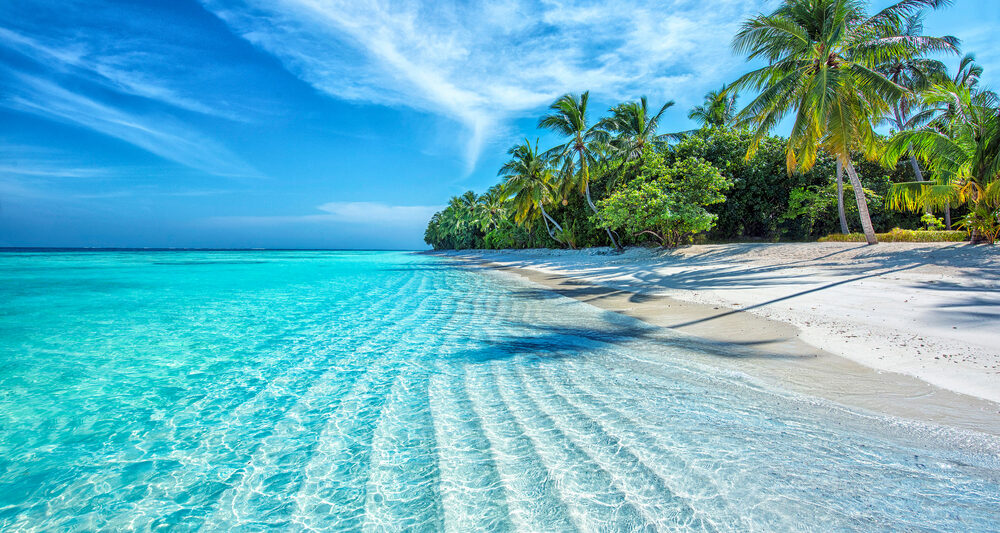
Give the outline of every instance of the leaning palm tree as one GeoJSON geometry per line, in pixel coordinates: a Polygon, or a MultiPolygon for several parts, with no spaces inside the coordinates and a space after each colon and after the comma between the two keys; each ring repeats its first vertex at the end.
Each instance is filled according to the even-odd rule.
{"type": "MultiPolygon", "coordinates": [[[[572,184],[584,194],[587,204],[596,216],[600,218],[600,214],[591,197],[589,166],[594,160],[595,146],[603,145],[608,139],[608,134],[600,128],[588,125],[586,113],[589,96],[588,91],[578,96],[567,94],[556,100],[550,107],[551,112],[540,119],[538,126],[554,131],[566,138],[566,142],[552,149],[548,152],[553,158],[561,162],[561,172],[565,181],[572,184]]],[[[605,228],[612,245],[618,250],[619,246],[610,229],[605,228]]]]}
{"type": "Polygon", "coordinates": [[[538,140],[533,147],[527,138],[523,143],[514,146],[507,151],[513,157],[502,166],[498,174],[503,177],[502,189],[505,197],[511,200],[515,222],[522,224],[540,215],[551,238],[561,244],[566,244],[559,236],[563,231],[562,226],[546,211],[545,206],[554,202],[555,195],[553,170],[549,167],[547,159],[538,152],[538,140]]]}
{"type": "Polygon", "coordinates": [[[687,117],[700,123],[703,129],[717,128],[727,126],[731,124],[736,114],[736,104],[738,97],[737,91],[731,90],[729,86],[724,85],[718,90],[709,91],[705,96],[703,104],[692,108],[687,117]]]}
{"type": "Polygon", "coordinates": [[[818,150],[823,148],[840,160],[852,184],[865,237],[869,244],[877,243],[863,188],[851,158],[851,148],[859,148],[870,158],[876,158],[877,136],[874,123],[905,96],[908,91],[875,70],[878,65],[894,57],[911,57],[935,48],[935,44],[922,36],[886,35],[893,28],[899,28],[904,18],[924,8],[948,4],[951,0],[902,0],[869,17],[865,11],[865,2],[858,0],[784,0],[773,13],[754,17],[745,22],[733,41],[733,49],[748,56],[748,60],[765,59],[769,65],[745,74],[732,85],[737,89],[752,88],[761,94],[737,115],[737,122],[754,126],[756,130],[750,149],[751,154],[763,138],[790,112],[796,112],[787,146],[786,161],[788,171],[807,170],[815,163],[818,150]]]}

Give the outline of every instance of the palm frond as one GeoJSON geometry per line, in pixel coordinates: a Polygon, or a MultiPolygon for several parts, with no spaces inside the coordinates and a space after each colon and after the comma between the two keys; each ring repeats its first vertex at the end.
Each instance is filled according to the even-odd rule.
{"type": "Polygon", "coordinates": [[[937,9],[943,7],[950,6],[954,0],[902,0],[881,10],[859,25],[860,31],[868,31],[891,26],[898,27],[904,23],[905,19],[925,9],[937,9]]]}
{"type": "Polygon", "coordinates": [[[939,211],[963,201],[963,196],[958,186],[953,184],[935,184],[931,182],[905,182],[892,184],[884,201],[887,208],[900,211],[920,212],[928,208],[939,211]]]}

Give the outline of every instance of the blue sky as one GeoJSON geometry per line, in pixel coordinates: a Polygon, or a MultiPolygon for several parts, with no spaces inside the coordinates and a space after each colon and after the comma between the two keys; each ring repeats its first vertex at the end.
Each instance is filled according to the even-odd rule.
{"type": "MultiPolygon", "coordinates": [[[[545,106],[560,94],[591,89],[594,117],[616,101],[647,95],[653,104],[676,100],[661,126],[665,132],[691,128],[685,114],[708,91],[741,74],[747,67],[727,46],[741,19],[774,6],[774,0],[637,0],[632,2],[488,1],[471,3],[343,0],[187,0],[115,2],[62,0],[0,2],[0,246],[421,248],[426,218],[452,195],[471,189],[480,192],[495,182],[506,148],[526,136],[552,141],[533,127],[545,106]]],[[[996,87],[1000,50],[991,42],[1000,26],[1000,1],[956,0],[954,6],[928,15],[927,33],[956,35],[986,69],[985,84],[996,87]]]]}

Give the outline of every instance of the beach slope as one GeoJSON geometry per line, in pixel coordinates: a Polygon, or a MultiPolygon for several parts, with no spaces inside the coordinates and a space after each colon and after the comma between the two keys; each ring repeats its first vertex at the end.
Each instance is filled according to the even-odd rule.
{"type": "Polygon", "coordinates": [[[537,276],[545,274],[576,280],[592,293],[582,300],[627,312],[640,296],[665,298],[676,303],[671,313],[663,303],[660,324],[712,339],[768,345],[769,339],[799,341],[873,369],[912,376],[941,388],[1000,403],[1000,248],[954,243],[884,243],[874,246],[851,243],[786,243],[698,245],[671,250],[632,248],[618,255],[607,249],[563,250],[469,251],[449,253],[460,258],[488,261],[499,267],[519,269],[537,276]],[[616,303],[613,294],[593,287],[616,290],[631,296],[616,303]]]}

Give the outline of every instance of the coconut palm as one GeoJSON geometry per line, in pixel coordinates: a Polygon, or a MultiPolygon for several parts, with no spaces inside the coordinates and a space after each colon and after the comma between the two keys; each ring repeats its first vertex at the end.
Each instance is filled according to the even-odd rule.
{"type": "Polygon", "coordinates": [[[446,240],[447,236],[443,228],[442,221],[443,213],[439,211],[433,214],[425,230],[424,237],[424,242],[433,246],[436,250],[447,246],[446,240]]]}
{"type": "Polygon", "coordinates": [[[507,218],[508,205],[508,201],[505,193],[500,185],[494,185],[476,199],[476,220],[482,232],[486,233],[498,227],[501,221],[507,218]]]}
{"type": "MultiPolygon", "coordinates": [[[[587,118],[588,91],[579,95],[565,94],[548,107],[552,111],[540,119],[538,127],[551,130],[563,136],[567,141],[563,144],[555,147],[546,153],[561,163],[562,179],[583,193],[587,203],[596,216],[601,217],[591,197],[589,167],[595,158],[595,151],[609,141],[607,132],[600,128],[588,125],[587,118]]],[[[619,246],[610,229],[604,228],[612,244],[617,250],[619,246]]]]}
{"type": "MultiPolygon", "coordinates": [[[[914,120],[919,122],[927,127],[954,137],[957,132],[954,126],[964,124],[960,106],[956,100],[949,99],[932,106],[925,106],[914,120]]],[[[970,92],[970,101],[978,101],[981,106],[987,104],[984,99],[996,98],[996,94],[991,91],[982,90],[979,86],[980,78],[983,72],[983,68],[975,62],[975,56],[967,53],[960,61],[958,70],[950,82],[955,86],[968,88],[970,92]]],[[[947,228],[951,230],[951,203],[946,203],[944,207],[945,223],[947,228]]]]}
{"type": "Polygon", "coordinates": [[[732,42],[734,50],[747,55],[748,60],[765,59],[769,65],[745,74],[732,85],[737,89],[751,88],[760,92],[757,98],[738,114],[736,122],[754,126],[756,130],[750,152],[790,112],[796,112],[787,146],[786,157],[788,171],[807,170],[815,163],[818,150],[823,148],[840,160],[852,184],[864,233],[869,244],[877,243],[863,188],[851,158],[851,148],[859,148],[869,157],[876,157],[877,138],[875,121],[889,112],[908,92],[876,70],[877,66],[893,58],[915,57],[940,46],[924,36],[889,35],[893,28],[900,28],[904,19],[923,8],[948,4],[951,0],[902,0],[869,17],[865,11],[865,2],[858,0],[784,0],[772,14],[753,17],[744,23],[732,42]]]}
{"type": "Polygon", "coordinates": [[[707,92],[703,104],[692,108],[687,118],[700,122],[703,129],[723,127],[731,124],[736,114],[737,91],[731,90],[729,86],[723,85],[720,89],[707,92]]]}
{"type": "Polygon", "coordinates": [[[960,62],[958,71],[953,79],[955,84],[965,86],[971,89],[976,89],[984,69],[977,64],[974,54],[966,54],[960,62]]]}
{"type": "Polygon", "coordinates": [[[562,226],[546,212],[545,205],[555,202],[554,173],[545,157],[538,152],[538,139],[533,146],[529,140],[525,139],[524,143],[513,146],[507,153],[513,157],[502,166],[498,173],[503,179],[502,189],[505,197],[511,200],[515,221],[520,224],[541,216],[549,236],[561,244],[566,244],[559,236],[563,231],[562,226]]]}
{"type": "Polygon", "coordinates": [[[655,114],[651,114],[648,105],[647,98],[643,95],[639,101],[622,103],[609,109],[611,115],[598,121],[596,127],[608,132],[612,137],[608,143],[611,153],[625,161],[632,161],[641,157],[645,146],[664,147],[670,139],[676,138],[676,134],[658,134],[659,123],[665,111],[674,105],[674,101],[667,101],[655,114]]]}
{"type": "Polygon", "coordinates": [[[914,182],[893,184],[886,202],[892,208],[903,210],[918,210],[924,205],[943,207],[968,202],[974,213],[995,217],[1000,204],[1000,114],[997,94],[987,91],[977,91],[968,85],[950,80],[939,84],[924,93],[924,102],[938,113],[931,122],[933,126],[914,131],[904,131],[895,135],[887,147],[885,157],[887,161],[904,153],[908,147],[934,171],[937,178],[936,183],[914,182]]]}
{"type": "MultiPolygon", "coordinates": [[[[878,66],[879,71],[896,84],[909,89],[910,93],[903,98],[894,106],[892,115],[887,121],[898,131],[914,130],[924,125],[928,115],[922,112],[919,93],[929,88],[936,81],[945,77],[947,69],[941,61],[925,57],[921,54],[913,57],[899,56],[893,57],[878,66]]],[[[923,34],[923,12],[917,12],[905,18],[900,29],[889,33],[912,37],[923,34]]],[[[946,36],[938,39],[928,38],[928,41],[937,44],[937,49],[944,49],[957,54],[959,41],[954,36],[946,36]]],[[[917,182],[925,181],[916,155],[909,153],[909,160],[917,182]]],[[[930,206],[925,206],[925,212],[930,213],[930,206]]]]}
{"type": "Polygon", "coordinates": [[[475,194],[470,191],[461,196],[451,198],[445,209],[434,214],[431,219],[425,232],[425,242],[432,245],[436,248],[444,248],[459,249],[466,248],[474,244],[474,239],[469,229],[475,225],[473,221],[474,215],[471,206],[475,205],[475,194]]]}
{"type": "Polygon", "coordinates": [[[468,191],[451,199],[446,210],[445,227],[456,239],[456,248],[466,248],[473,246],[472,237],[474,230],[479,225],[476,219],[477,203],[477,195],[472,191],[468,191]]]}

